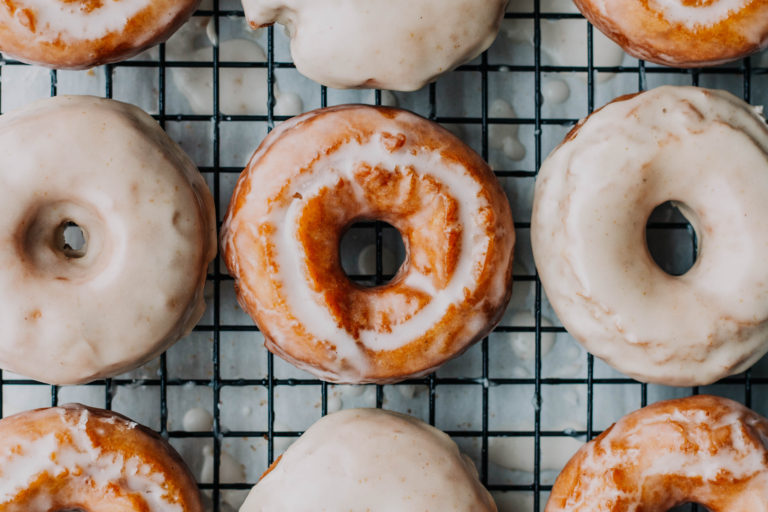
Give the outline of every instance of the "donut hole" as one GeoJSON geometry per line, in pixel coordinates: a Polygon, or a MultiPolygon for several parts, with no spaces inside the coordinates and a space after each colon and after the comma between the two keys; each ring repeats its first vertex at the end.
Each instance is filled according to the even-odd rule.
{"type": "Polygon", "coordinates": [[[683,505],[678,506],[671,509],[667,512],[709,512],[709,509],[708,509],[702,505],[694,503],[688,503],[683,505]]]}
{"type": "Polygon", "coordinates": [[[401,234],[394,226],[382,221],[362,221],[351,224],[342,235],[339,246],[339,256],[342,268],[347,277],[357,284],[364,287],[373,287],[385,285],[394,279],[405,260],[406,248],[401,234]]]}
{"type": "Polygon", "coordinates": [[[646,226],[646,243],[651,256],[655,263],[669,275],[678,276],[685,274],[692,268],[696,261],[698,254],[698,241],[695,229],[682,212],[685,207],[673,201],[668,201],[656,207],[649,216],[646,226]]]}
{"type": "Polygon", "coordinates": [[[87,243],[85,233],[83,229],[73,221],[65,221],[56,229],[56,248],[68,258],[80,258],[86,255],[87,243]]]}

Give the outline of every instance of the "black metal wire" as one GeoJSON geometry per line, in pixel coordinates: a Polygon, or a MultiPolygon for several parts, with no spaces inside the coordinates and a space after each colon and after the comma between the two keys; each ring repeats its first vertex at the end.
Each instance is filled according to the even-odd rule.
{"type": "MultiPolygon", "coordinates": [[[[482,373],[480,378],[442,377],[435,374],[401,383],[425,386],[428,390],[428,421],[435,425],[438,389],[451,386],[479,386],[481,390],[482,421],[480,430],[447,431],[453,437],[481,439],[480,477],[492,491],[532,492],[533,511],[538,512],[551,486],[541,483],[541,439],[574,435],[591,440],[598,433],[594,423],[594,390],[603,385],[638,385],[632,378],[596,378],[593,355],[586,355],[587,370],[585,378],[549,378],[542,375],[541,337],[543,333],[562,333],[563,327],[542,326],[543,289],[537,272],[531,275],[514,275],[515,283],[533,283],[535,292],[534,307],[535,326],[499,325],[494,332],[533,333],[535,341],[534,375],[530,378],[492,377],[489,373],[490,338],[481,341],[482,373]],[[531,484],[514,485],[489,483],[489,441],[494,438],[516,438],[533,438],[533,475],[531,484]],[[587,398],[585,431],[564,431],[543,430],[541,415],[543,387],[559,385],[584,385],[587,398]],[[489,390],[498,386],[533,386],[534,421],[532,430],[493,430],[489,428],[489,390]]],[[[179,439],[210,439],[213,445],[214,467],[212,483],[200,483],[200,488],[211,493],[214,511],[220,510],[221,490],[248,489],[255,482],[220,483],[222,441],[226,439],[264,437],[267,441],[267,465],[275,460],[275,438],[296,438],[301,431],[275,431],[276,391],[283,386],[321,388],[321,414],[328,413],[328,385],[313,379],[283,379],[275,377],[275,361],[271,353],[267,357],[267,377],[262,379],[227,379],[221,377],[221,334],[231,332],[258,332],[253,325],[226,325],[221,320],[222,286],[231,286],[231,277],[222,274],[218,259],[207,277],[213,290],[211,323],[200,323],[194,331],[210,333],[212,338],[211,358],[213,371],[210,379],[171,378],[168,374],[166,356],[161,356],[158,378],[132,380],[119,378],[93,382],[87,386],[104,386],[104,407],[110,409],[118,386],[129,385],[155,386],[160,394],[159,426],[162,436],[179,439]],[[168,429],[168,389],[189,384],[212,387],[213,428],[211,432],[190,432],[168,429]],[[222,428],[220,410],[221,392],[224,387],[259,386],[267,390],[267,418],[265,430],[227,431],[222,428]]],[[[232,62],[220,60],[218,46],[213,47],[211,62],[166,61],[164,44],[160,46],[158,60],[134,60],[106,66],[104,96],[113,97],[113,72],[120,67],[152,68],[158,70],[158,101],[156,119],[164,126],[166,121],[203,121],[211,123],[212,166],[202,166],[201,171],[212,175],[212,192],[218,213],[227,205],[220,203],[221,176],[240,172],[241,168],[221,166],[221,124],[225,122],[266,122],[269,130],[288,117],[275,115],[275,70],[295,67],[292,62],[275,61],[274,28],[267,31],[267,62],[232,62]],[[225,115],[220,110],[220,70],[227,68],[267,68],[268,107],[266,115],[225,115]],[[213,75],[213,116],[166,113],[168,68],[211,68],[213,75]]],[[[543,117],[542,74],[547,73],[587,73],[587,112],[595,109],[595,73],[636,74],[638,90],[646,89],[649,75],[660,74],[689,75],[692,84],[698,85],[701,71],[648,66],[641,61],[631,66],[595,66],[594,61],[594,29],[587,23],[587,66],[555,66],[542,64],[541,20],[584,19],[578,14],[541,12],[540,0],[534,0],[533,12],[505,14],[506,19],[531,19],[534,26],[534,60],[532,65],[490,62],[487,53],[478,62],[457,68],[458,73],[479,73],[481,80],[481,116],[441,116],[438,107],[436,84],[428,85],[428,119],[442,123],[481,126],[481,156],[489,157],[489,127],[493,125],[526,125],[534,128],[534,169],[497,169],[499,178],[522,179],[535,177],[542,162],[542,131],[544,126],[572,126],[578,119],[543,117]],[[497,118],[489,116],[489,74],[502,71],[509,73],[533,73],[535,86],[534,115],[530,118],[497,118]]],[[[752,77],[768,74],[768,67],[754,68],[748,58],[739,65],[707,69],[706,74],[742,76],[745,101],[751,101],[752,77]]],[[[383,273],[382,256],[382,223],[373,222],[362,226],[373,230],[376,246],[376,263],[374,276],[352,275],[352,279],[373,280],[378,284],[392,277],[383,273]]],[[[743,376],[728,377],[720,383],[744,385],[744,403],[751,406],[753,385],[768,384],[768,377],[753,377],[749,371],[743,376]]],[[[195,16],[212,16],[217,35],[221,17],[243,17],[242,10],[220,10],[218,0],[213,0],[212,10],[199,10],[195,16]]],[[[43,385],[29,379],[7,378],[0,370],[0,417],[3,409],[5,391],[11,392],[15,386],[43,385]]],[[[686,222],[649,223],[649,229],[673,229],[693,231],[686,222]]],[[[58,93],[57,71],[50,71],[50,95],[58,93]]],[[[648,385],[641,384],[639,406],[648,404],[648,385]]],[[[328,89],[319,85],[321,108],[328,105],[328,89]]],[[[16,61],[0,59],[0,79],[5,67],[24,65],[16,61]]],[[[376,385],[376,407],[383,407],[384,388],[376,385]]],[[[58,404],[60,387],[50,386],[51,405],[58,404]]],[[[528,230],[531,223],[518,220],[516,230],[528,230]]],[[[375,91],[375,104],[382,104],[382,91],[375,91]]],[[[253,344],[253,350],[265,350],[253,344]]]]}

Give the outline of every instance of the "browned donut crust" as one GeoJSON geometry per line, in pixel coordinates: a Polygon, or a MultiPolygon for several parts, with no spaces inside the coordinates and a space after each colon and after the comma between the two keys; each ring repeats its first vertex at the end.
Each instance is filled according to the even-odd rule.
{"type": "Polygon", "coordinates": [[[496,177],[481,157],[442,127],[403,110],[347,104],[308,113],[283,123],[264,140],[238,181],[222,229],[222,254],[235,284],[241,306],[252,316],[264,334],[267,348],[301,368],[334,382],[391,382],[426,373],[459,354],[487,334],[500,319],[511,293],[514,228],[508,200],[496,177]],[[349,225],[362,219],[379,219],[390,223],[401,232],[407,249],[406,261],[395,279],[382,287],[362,288],[348,279],[340,265],[338,251],[341,236],[349,225]],[[312,316],[305,295],[311,295],[322,310],[321,328],[310,328],[307,318],[312,316]],[[289,209],[295,209],[295,243],[291,250],[278,248],[294,224],[286,225],[289,209]],[[365,343],[365,333],[398,340],[382,349],[365,343]],[[422,326],[413,329],[408,322],[437,303],[422,326]],[[304,296],[288,283],[295,273],[309,290],[304,296]],[[446,184],[458,176],[477,194],[446,184]],[[299,254],[300,264],[286,261],[289,253],[299,254]],[[469,255],[472,246],[487,248],[477,256],[469,255]],[[324,326],[332,326],[333,335],[317,334],[324,326]],[[453,289],[453,283],[466,280],[467,287],[453,289]],[[299,308],[292,304],[292,300],[304,300],[299,308]],[[475,263],[460,266],[470,257],[475,263]]]}
{"type": "Polygon", "coordinates": [[[5,512],[37,512],[70,510],[136,512],[202,512],[203,508],[195,480],[179,455],[167,442],[153,431],[117,413],[76,404],[28,411],[0,420],[0,511],[5,512]]]}
{"type": "MultiPolygon", "coordinates": [[[[686,68],[717,65],[741,58],[768,46],[768,3],[764,0],[744,0],[740,9],[730,11],[715,23],[690,25],[668,18],[655,0],[573,0],[588,20],[631,55],[637,58],[664,65],[686,68]]],[[[672,0],[687,8],[715,8],[722,0],[672,0]]]]}
{"type": "MultiPolygon", "coordinates": [[[[0,51],[7,57],[12,57],[24,62],[60,69],[84,69],[127,59],[154,45],[164,42],[193,14],[201,0],[147,0],[146,5],[128,18],[121,30],[105,30],[98,37],[90,38],[53,31],[39,20],[39,16],[34,7],[27,7],[24,0],[0,0],[0,51]]],[[[113,4],[127,0],[49,0],[52,4],[50,9],[55,10],[62,6],[80,5],[80,12],[98,15],[99,11],[112,8],[113,4]]],[[[67,15],[58,13],[61,18],[67,15]]]]}
{"type": "Polygon", "coordinates": [[[544,512],[664,512],[684,503],[699,503],[712,512],[751,512],[768,510],[768,420],[734,401],[714,396],[702,395],[656,403],[627,415],[595,439],[582,447],[567,464],[555,482],[544,512]]]}

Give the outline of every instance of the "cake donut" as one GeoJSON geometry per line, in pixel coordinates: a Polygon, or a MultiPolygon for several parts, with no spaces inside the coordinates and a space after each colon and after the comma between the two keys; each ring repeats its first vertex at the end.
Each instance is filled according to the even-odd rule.
{"type": "Polygon", "coordinates": [[[514,229],[510,208],[502,188],[485,161],[445,129],[414,114],[391,108],[350,105],[322,109],[293,118],[277,127],[262,143],[239,178],[222,227],[222,254],[235,284],[240,305],[252,316],[265,336],[267,349],[327,381],[352,383],[396,381],[430,372],[486,335],[501,317],[511,293],[514,229]],[[386,221],[400,231],[407,251],[404,263],[391,283],[370,289],[357,286],[344,274],[339,259],[339,242],[348,225],[363,219],[386,221]]]}
{"type": "Polygon", "coordinates": [[[201,0],[4,0],[0,5],[0,52],[25,62],[54,68],[71,69],[81,69],[119,61],[132,57],[150,46],[163,42],[191,16],[201,0]]]}
{"type": "Polygon", "coordinates": [[[367,0],[362,4],[356,0],[242,0],[246,19],[253,28],[268,26],[276,22],[284,25],[291,39],[291,54],[299,72],[321,84],[336,88],[378,88],[407,91],[418,90],[439,76],[476,57],[490,46],[498,34],[508,0],[419,0],[367,0]]]}
{"type": "Polygon", "coordinates": [[[311,426],[265,473],[251,491],[239,512],[289,512],[310,510],[387,512],[391,511],[410,512],[436,511],[453,512],[496,512],[497,508],[491,496],[478,479],[477,471],[471,459],[462,454],[448,435],[413,417],[378,409],[351,409],[334,413],[324,417],[311,426]],[[296,492],[297,482],[301,482],[301,492],[296,492]]]}
{"type": "Polygon", "coordinates": [[[76,404],[69,404],[65,406],[28,411],[0,420],[0,509],[4,512],[90,511],[101,510],[157,512],[202,512],[203,508],[195,480],[180,457],[166,441],[152,431],[117,413],[76,404]]]}
{"type": "Polygon", "coordinates": [[[632,56],[659,64],[685,68],[716,65],[741,58],[765,48],[768,44],[768,3],[763,0],[573,0],[587,19],[632,56]]]}
{"type": "Polygon", "coordinates": [[[63,96],[40,101],[0,117],[0,301],[0,367],[51,384],[74,384],[114,375],[140,365],[155,356],[191,330],[204,311],[203,289],[208,265],[216,253],[215,220],[212,197],[194,164],[149,115],[136,107],[116,101],[84,96],[63,96]],[[86,245],[78,247],[67,242],[66,229],[76,226],[81,230],[86,245]]]}
{"type": "Polygon", "coordinates": [[[712,512],[740,512],[768,510],[768,420],[734,401],[714,396],[702,395],[656,403],[625,416],[598,437],[581,448],[567,464],[556,480],[544,512],[608,512],[631,511],[665,512],[676,506],[691,502],[702,505],[712,512]]]}
{"type": "Polygon", "coordinates": [[[533,253],[545,293],[565,328],[589,351],[623,373],[641,381],[680,386],[704,385],[751,367],[768,349],[768,263],[763,255],[768,242],[768,126],[757,109],[724,91],[667,86],[617,99],[578,124],[542,165],[535,188],[531,233],[533,253]],[[700,252],[692,268],[682,276],[667,275],[652,259],[645,240],[646,223],[653,209],[672,200],[694,227],[700,252]]]}

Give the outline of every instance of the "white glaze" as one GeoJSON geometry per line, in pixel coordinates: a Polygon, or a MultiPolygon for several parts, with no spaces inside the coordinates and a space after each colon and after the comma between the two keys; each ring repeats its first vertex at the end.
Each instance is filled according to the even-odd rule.
{"type": "MultiPolygon", "coordinates": [[[[489,458],[491,462],[506,469],[534,473],[535,451],[533,438],[519,437],[494,437],[489,440],[489,458]]],[[[540,471],[559,471],[563,468],[570,458],[585,443],[572,437],[547,437],[542,440],[540,451],[540,471]]]]}
{"type": "Polygon", "coordinates": [[[402,384],[395,387],[401,395],[401,396],[407,400],[413,399],[418,393],[419,389],[416,385],[408,384],[402,384]]]}
{"type": "Polygon", "coordinates": [[[98,429],[101,424],[108,424],[108,428],[134,429],[136,424],[117,417],[106,418],[92,417],[87,409],[83,408],[78,412],[72,412],[71,405],[66,408],[55,408],[33,412],[39,417],[41,432],[5,432],[3,439],[4,446],[16,449],[0,452],[0,508],[14,510],[13,502],[17,496],[41,475],[47,473],[50,477],[67,479],[67,486],[88,488],[92,486],[108,492],[109,486],[117,486],[128,492],[141,496],[149,512],[185,512],[181,504],[168,500],[169,495],[168,482],[163,474],[154,471],[151,465],[136,457],[125,459],[121,453],[110,453],[95,445],[86,429],[98,429]],[[60,430],[69,435],[65,439],[57,435],[60,430]]]}
{"type": "MultiPolygon", "coordinates": [[[[268,108],[268,84],[266,68],[220,68],[219,73],[219,108],[222,113],[233,115],[266,115],[268,108]]],[[[174,84],[189,102],[192,112],[199,115],[210,115],[213,111],[213,73],[210,69],[202,71],[196,68],[171,67],[170,74],[174,84]]],[[[219,45],[220,60],[235,61],[266,61],[266,56],[262,48],[256,43],[247,39],[238,38],[221,41],[219,45]]],[[[191,39],[185,44],[178,42],[178,48],[173,54],[175,58],[196,61],[210,60],[212,55],[210,46],[195,48],[191,39]]],[[[275,84],[275,95],[281,94],[275,84]]]]}
{"type": "MultiPolygon", "coordinates": [[[[222,450],[219,455],[220,459],[219,464],[219,482],[225,484],[242,483],[246,479],[244,466],[232,455],[226,451],[222,450]]],[[[203,461],[200,473],[200,482],[212,482],[215,463],[214,453],[211,445],[205,445],[203,448],[203,461]]]]}
{"type": "Polygon", "coordinates": [[[292,56],[300,72],[321,83],[335,88],[366,87],[399,90],[416,90],[448,71],[478,55],[490,45],[496,37],[507,0],[485,0],[479,4],[473,0],[436,0],[415,2],[408,0],[367,0],[363,6],[356,0],[242,0],[248,22],[255,28],[276,22],[284,25],[291,36],[292,56]]]}
{"type": "MultiPolygon", "coordinates": [[[[506,335],[512,350],[516,357],[523,361],[529,361],[535,359],[535,333],[531,332],[513,332],[506,335]]],[[[513,315],[509,321],[509,325],[519,327],[536,327],[535,316],[528,311],[518,311],[513,315]]],[[[555,332],[541,332],[540,339],[540,356],[544,358],[550,351],[555,342],[555,332]]],[[[543,327],[552,327],[552,322],[542,315],[540,325],[543,327]]]]}
{"type": "Polygon", "coordinates": [[[488,512],[497,510],[490,495],[480,484],[474,464],[460,453],[456,445],[447,435],[412,417],[375,409],[353,409],[332,414],[315,423],[285,452],[277,465],[253,489],[240,510],[244,512],[308,512],[312,511],[397,512],[488,512]],[[296,492],[298,482],[302,492],[296,492]]]}
{"type": "Polygon", "coordinates": [[[750,367],[768,348],[768,267],[763,256],[768,243],[768,159],[768,128],[753,108],[728,93],[694,88],[665,86],[605,107],[582,124],[577,134],[558,147],[543,164],[536,185],[531,237],[535,259],[548,297],[564,326],[590,351],[624,373],[643,381],[679,385],[707,384],[750,367]],[[684,276],[674,277],[663,272],[651,259],[644,238],[646,221],[654,207],[668,200],[678,201],[698,232],[700,254],[694,266],[684,276]]]}
{"type": "Polygon", "coordinates": [[[274,108],[274,114],[284,116],[295,116],[300,114],[304,111],[303,102],[300,96],[291,92],[281,92],[277,90],[277,86],[275,84],[275,90],[276,102],[274,108]]]}
{"type": "MultiPolygon", "coordinates": [[[[287,209],[273,207],[264,220],[276,226],[276,250],[279,258],[285,262],[275,277],[286,291],[285,299],[294,311],[300,312],[303,326],[318,339],[334,339],[341,355],[352,360],[359,360],[357,342],[349,333],[339,327],[323,304],[322,296],[311,289],[306,278],[305,255],[296,237],[298,220],[307,201],[340,179],[353,183],[361,154],[372,167],[380,166],[389,169],[412,167],[435,177],[447,187],[448,191],[462,206],[459,213],[463,229],[459,262],[447,287],[438,291],[433,286],[431,276],[421,274],[412,266],[406,274],[403,282],[432,296],[429,303],[409,319],[393,328],[391,332],[372,330],[361,331],[358,341],[371,350],[392,350],[400,347],[421,335],[440,320],[449,306],[462,300],[465,290],[474,291],[490,241],[483,235],[478,212],[491,206],[480,196],[481,186],[460,166],[444,160],[434,152],[409,153],[388,151],[382,139],[376,137],[363,145],[351,142],[339,148],[323,162],[323,173],[307,173],[293,181],[293,189],[300,193],[303,199],[292,201],[287,209]],[[435,175],[436,168],[442,171],[435,175]]],[[[254,190],[248,202],[258,202],[260,193],[254,190]]]]}
{"type": "Polygon", "coordinates": [[[213,424],[213,416],[206,410],[199,407],[195,407],[188,410],[183,416],[182,425],[184,430],[190,432],[206,432],[211,431],[213,424]]]}
{"type": "Polygon", "coordinates": [[[542,86],[542,93],[545,103],[560,104],[564,103],[570,97],[570,89],[568,85],[564,80],[558,79],[546,79],[542,86]]]}
{"type": "MultiPolygon", "coordinates": [[[[516,161],[520,161],[526,156],[526,148],[520,141],[518,136],[519,128],[518,124],[491,124],[489,128],[489,144],[491,148],[501,150],[507,158],[516,161]]],[[[515,110],[509,103],[502,99],[497,99],[490,105],[489,112],[490,117],[495,118],[505,118],[512,119],[517,118],[515,110]]]]}
{"type": "Polygon", "coordinates": [[[104,0],[103,4],[94,8],[91,12],[84,11],[82,1],[66,2],[62,0],[15,0],[14,3],[21,9],[26,8],[31,10],[35,17],[35,28],[39,39],[45,41],[54,41],[61,36],[88,40],[99,39],[110,33],[124,30],[126,23],[143,9],[150,4],[150,0],[104,0]]]}
{"type": "MultiPolygon", "coordinates": [[[[381,115],[376,109],[364,107],[342,107],[338,113],[309,113],[281,124],[254,155],[238,187],[244,187],[251,179],[258,179],[259,187],[247,186],[235,214],[231,209],[223,223],[222,242],[228,254],[227,263],[233,276],[249,284],[259,269],[270,268],[268,283],[239,287],[241,303],[258,304],[258,321],[270,335],[267,344],[300,368],[335,382],[370,382],[370,360],[363,348],[379,351],[393,351],[417,340],[450,314],[451,306],[463,308],[461,332],[450,337],[453,344],[474,337],[488,327],[489,314],[483,307],[504,299],[507,294],[505,272],[495,274],[479,306],[469,306],[465,298],[478,291],[478,283],[488,264],[488,247],[494,242],[498,251],[490,256],[510,263],[512,242],[511,221],[503,211],[495,219],[504,227],[488,227],[486,213],[492,206],[488,194],[494,185],[472,173],[479,171],[447,159],[439,152],[416,143],[418,130],[413,129],[425,121],[401,110],[392,117],[381,115]],[[455,267],[444,283],[436,284],[433,266],[405,265],[397,282],[410,296],[419,291],[428,297],[415,308],[397,292],[376,297],[376,307],[391,312],[397,322],[385,327],[363,327],[355,332],[347,331],[334,315],[323,289],[314,289],[312,276],[307,265],[311,259],[299,238],[304,210],[312,199],[339,183],[349,187],[349,199],[343,209],[359,218],[381,218],[373,212],[357,177],[361,162],[385,174],[400,169],[413,169],[415,181],[429,177],[440,183],[446,197],[455,198],[458,204],[459,252],[455,267]],[[307,142],[332,132],[334,141],[343,139],[338,127],[351,123],[349,130],[355,133],[354,120],[346,111],[355,111],[365,126],[375,120],[375,131],[363,141],[347,140],[326,153],[318,145],[307,142]],[[333,370],[322,370],[296,356],[304,342],[332,344],[333,370]],[[406,145],[396,150],[387,147],[388,134],[404,133],[406,145]],[[246,249],[253,242],[269,248],[269,257],[265,259],[260,249],[246,249]],[[277,151],[270,151],[277,141],[290,162],[277,151]],[[265,299],[273,291],[279,295],[279,300],[265,299]],[[285,133],[298,125],[302,128],[291,134],[285,133]]],[[[423,207],[401,220],[409,226],[429,225],[423,207]]],[[[411,182],[404,179],[405,184],[397,200],[405,202],[411,182]]],[[[432,344],[437,347],[443,342],[438,334],[432,344]]],[[[411,258],[419,256],[418,248],[411,248],[411,258]]]]}
{"type": "Polygon", "coordinates": [[[195,166],[146,113],[127,104],[90,97],[65,96],[41,101],[0,117],[0,166],[3,182],[0,192],[0,326],[0,367],[51,383],[78,383],[123,372],[148,360],[191,330],[204,311],[203,287],[207,263],[214,257],[216,245],[212,197],[195,166]],[[56,228],[69,219],[85,230],[87,242],[85,257],[70,259],[54,244],[56,228]]]}
{"type": "Polygon", "coordinates": [[[711,26],[727,18],[732,14],[739,11],[748,5],[753,0],[714,0],[708,5],[696,5],[692,6],[683,4],[681,0],[651,0],[663,12],[665,17],[670,21],[682,23],[691,28],[698,26],[711,26]]]}
{"type": "MultiPolygon", "coordinates": [[[[760,429],[766,429],[765,421],[741,405],[726,399],[702,396],[678,400],[679,408],[673,409],[664,402],[633,412],[621,419],[602,437],[585,445],[577,456],[579,477],[578,492],[571,492],[563,507],[551,501],[547,505],[546,512],[610,511],[618,496],[626,510],[656,509],[648,505],[648,484],[668,487],[658,492],[669,495],[665,499],[683,501],[691,496],[674,496],[675,480],[692,479],[698,489],[694,491],[702,497],[712,494],[732,506],[720,510],[762,510],[768,503],[765,484],[768,480],[768,447],[760,429]],[[617,480],[608,476],[617,474],[625,477],[617,480]],[[711,403],[712,398],[718,402],[716,409],[711,403]],[[693,404],[697,401],[705,405],[700,408],[693,404]]],[[[558,493],[557,482],[552,494],[558,493]]]]}
{"type": "MultiPolygon", "coordinates": [[[[709,26],[714,25],[746,7],[753,0],[715,0],[707,5],[686,5],[680,0],[649,0],[650,7],[661,12],[666,19],[674,23],[680,23],[691,29],[701,26],[709,26]]],[[[604,15],[610,12],[610,0],[595,0],[595,4],[604,15]]]]}
{"type": "MultiPolygon", "coordinates": [[[[555,66],[587,66],[588,51],[587,26],[582,20],[540,20],[541,36],[541,51],[555,66]]],[[[597,67],[615,67],[621,65],[625,55],[624,50],[599,31],[595,30],[593,34],[593,64],[597,67]]],[[[513,42],[533,44],[534,33],[533,24],[528,20],[521,20],[512,19],[505,23],[503,33],[513,42]]],[[[597,82],[604,82],[614,77],[615,73],[596,73],[597,82]]],[[[586,81],[586,73],[579,73],[580,77],[586,81]]]]}

